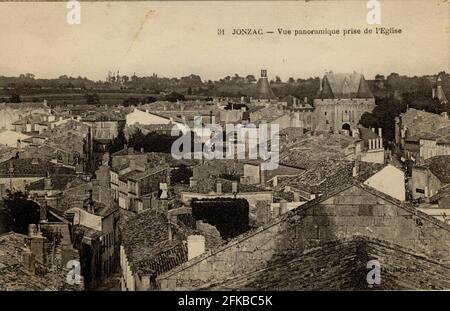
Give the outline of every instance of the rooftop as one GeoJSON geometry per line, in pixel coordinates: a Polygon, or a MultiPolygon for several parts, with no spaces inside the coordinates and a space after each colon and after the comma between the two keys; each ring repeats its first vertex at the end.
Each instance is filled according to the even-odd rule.
{"type": "Polygon", "coordinates": [[[172,236],[172,240],[169,240],[169,224],[165,215],[154,210],[148,210],[129,218],[126,222],[121,224],[122,238],[122,243],[124,246],[127,258],[130,263],[132,271],[139,274],[159,274],[168,271],[186,261],[187,261],[187,248],[183,241],[185,238],[185,233],[181,227],[176,225],[171,225],[172,236]]]}
{"type": "Polygon", "coordinates": [[[446,155],[442,156],[438,156],[432,157],[424,161],[423,166],[428,168],[442,183],[446,184],[450,183],[450,155],[444,156],[446,155]]]}
{"type": "Polygon", "coordinates": [[[25,240],[26,236],[18,233],[11,232],[0,235],[0,290],[5,291],[45,291],[68,290],[74,290],[71,286],[66,283],[65,278],[66,272],[62,269],[58,269],[56,276],[39,263],[35,262],[36,273],[33,273],[25,267],[22,256],[26,249],[25,240]]]}
{"type": "Polygon", "coordinates": [[[348,240],[339,240],[326,243],[316,249],[298,254],[284,255],[277,256],[261,269],[205,285],[195,289],[210,290],[360,290],[373,289],[377,290],[422,289],[446,289],[450,287],[450,267],[425,256],[418,255],[413,251],[386,241],[361,236],[348,240]],[[383,282],[378,285],[370,285],[366,282],[367,272],[367,258],[375,258],[382,264],[383,282]],[[405,267],[414,267],[414,269],[405,269],[405,267]]]}
{"type": "Polygon", "coordinates": [[[337,74],[333,73],[329,73],[325,75],[322,81],[322,89],[317,93],[317,98],[330,98],[334,99],[347,98],[373,98],[373,95],[363,75],[359,73],[354,72],[352,73],[341,73],[337,74]]]}
{"type": "Polygon", "coordinates": [[[16,177],[32,176],[39,177],[46,177],[47,175],[54,176],[71,175],[72,177],[75,173],[75,169],[71,168],[60,165],[44,160],[37,158],[31,159],[17,159],[16,158],[0,163],[0,176],[10,176],[11,171],[11,176],[16,177]],[[12,171],[9,170],[12,168],[12,171]]]}

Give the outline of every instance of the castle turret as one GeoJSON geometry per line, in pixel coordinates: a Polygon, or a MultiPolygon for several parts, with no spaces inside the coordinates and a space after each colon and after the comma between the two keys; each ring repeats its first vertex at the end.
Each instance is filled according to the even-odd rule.
{"type": "Polygon", "coordinates": [[[257,86],[255,98],[261,100],[273,100],[278,98],[274,95],[274,94],[270,86],[267,75],[267,70],[262,68],[261,72],[261,76],[257,83],[257,86]]]}

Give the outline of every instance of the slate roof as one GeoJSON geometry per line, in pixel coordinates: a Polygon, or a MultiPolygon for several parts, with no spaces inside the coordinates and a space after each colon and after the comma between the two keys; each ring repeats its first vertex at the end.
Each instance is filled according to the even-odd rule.
{"type": "Polygon", "coordinates": [[[352,73],[341,73],[337,74],[331,73],[325,75],[322,82],[322,91],[318,91],[317,98],[330,99],[364,98],[372,98],[374,97],[363,75],[359,73],[354,72],[352,73]]]}

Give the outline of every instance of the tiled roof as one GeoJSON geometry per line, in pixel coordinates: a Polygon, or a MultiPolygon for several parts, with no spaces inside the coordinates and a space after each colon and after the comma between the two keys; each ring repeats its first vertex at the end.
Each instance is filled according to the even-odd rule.
{"type": "Polygon", "coordinates": [[[322,161],[311,167],[304,173],[296,177],[280,177],[278,181],[280,186],[290,186],[309,193],[316,194],[321,194],[330,192],[339,187],[353,184],[355,180],[364,181],[385,167],[385,164],[380,164],[364,162],[359,163],[359,172],[357,177],[353,177],[353,169],[355,165],[353,161],[341,160],[343,161],[328,160],[330,161],[322,161]]]}
{"type": "MultiPolygon", "coordinates": [[[[206,194],[211,192],[215,192],[217,190],[216,186],[218,182],[222,184],[222,193],[232,193],[232,185],[233,181],[222,178],[206,178],[204,179],[198,180],[195,186],[189,188],[188,192],[193,192],[206,194]]],[[[257,186],[253,185],[242,184],[237,181],[238,185],[238,192],[259,192],[263,190],[257,186]]]]}
{"type": "Polygon", "coordinates": [[[314,167],[324,161],[345,159],[351,154],[348,148],[359,141],[358,139],[348,136],[339,134],[328,134],[328,133],[314,136],[298,135],[287,135],[287,142],[282,142],[280,156],[280,163],[283,164],[295,167],[308,168],[314,167]]]}
{"type": "Polygon", "coordinates": [[[433,203],[437,202],[441,199],[445,197],[450,197],[450,184],[447,184],[447,185],[438,190],[438,192],[430,198],[430,202],[434,202],[433,203]]]}
{"type": "Polygon", "coordinates": [[[370,129],[362,127],[360,127],[359,130],[360,134],[360,138],[365,141],[366,141],[370,139],[376,139],[380,137],[375,133],[375,132],[370,129]]]}
{"type": "Polygon", "coordinates": [[[450,225],[420,211],[409,203],[400,201],[390,196],[360,182],[356,180],[351,184],[345,184],[337,187],[333,190],[306,203],[273,219],[261,227],[248,231],[232,239],[226,244],[218,247],[218,248],[208,251],[201,255],[196,257],[188,262],[168,272],[161,276],[162,279],[175,274],[189,266],[197,264],[206,258],[226,250],[230,245],[234,245],[253,236],[257,235],[279,224],[304,215],[309,210],[328,199],[352,187],[357,187],[388,202],[413,215],[430,223],[431,225],[450,232],[450,225]]]}
{"type": "MultiPolygon", "coordinates": [[[[51,189],[56,190],[61,190],[65,189],[67,185],[77,177],[76,175],[65,175],[61,176],[58,176],[51,178],[51,189]]],[[[27,191],[40,190],[44,190],[45,188],[45,179],[40,179],[40,180],[33,182],[26,186],[27,191]]]]}
{"type": "Polygon", "coordinates": [[[143,274],[159,274],[170,270],[186,261],[187,261],[187,248],[183,241],[185,238],[185,233],[181,231],[179,226],[172,226],[172,240],[169,240],[169,225],[166,216],[154,210],[147,210],[132,217],[121,226],[122,238],[122,243],[126,251],[127,258],[134,273],[143,274]]]}
{"type": "Polygon", "coordinates": [[[426,160],[425,161],[423,165],[424,166],[430,169],[430,170],[442,183],[446,184],[450,183],[450,155],[446,155],[448,156],[440,156],[432,157],[426,160]]]}
{"type": "Polygon", "coordinates": [[[0,291],[43,291],[72,290],[76,289],[66,284],[65,277],[67,272],[58,267],[56,274],[52,273],[39,263],[35,262],[36,273],[32,273],[24,266],[22,256],[25,249],[25,240],[26,236],[12,232],[0,235],[0,291]]]}
{"type": "Polygon", "coordinates": [[[448,118],[441,115],[428,112],[416,109],[410,108],[406,112],[401,114],[401,122],[403,127],[407,127],[407,136],[414,136],[424,132],[432,133],[446,136],[446,134],[438,131],[443,128],[450,127],[450,122],[448,118]]]}
{"type": "Polygon", "coordinates": [[[32,160],[28,159],[14,159],[0,163],[0,176],[10,176],[10,171],[11,164],[14,169],[12,173],[12,177],[34,176],[39,177],[44,177],[50,174],[50,176],[65,175],[74,175],[76,170],[47,161],[36,158],[32,160]]]}
{"type": "Polygon", "coordinates": [[[213,284],[205,284],[195,290],[210,290],[338,290],[397,289],[446,289],[450,287],[450,282],[447,278],[450,274],[450,267],[425,256],[417,255],[414,251],[386,241],[361,236],[346,240],[340,240],[328,242],[309,252],[295,254],[275,256],[264,268],[227,279],[218,280],[213,284]],[[384,281],[379,285],[369,286],[366,281],[367,271],[367,258],[375,258],[382,263],[384,281]],[[407,264],[413,265],[416,269],[406,270],[407,264]]]}
{"type": "Polygon", "coordinates": [[[124,115],[117,113],[109,111],[97,111],[94,113],[88,114],[87,116],[82,119],[85,121],[91,122],[112,121],[121,121],[125,120],[125,119],[124,115]]]}

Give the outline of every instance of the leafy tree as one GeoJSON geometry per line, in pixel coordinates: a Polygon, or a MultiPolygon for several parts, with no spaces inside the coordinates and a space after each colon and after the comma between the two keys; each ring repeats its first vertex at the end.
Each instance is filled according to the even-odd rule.
{"type": "Polygon", "coordinates": [[[7,189],[6,196],[4,199],[4,215],[6,227],[8,231],[13,231],[19,233],[26,234],[28,231],[28,226],[31,224],[35,224],[39,222],[40,214],[40,209],[38,204],[33,201],[28,199],[28,194],[20,191],[14,192],[7,189]]]}
{"type": "Polygon", "coordinates": [[[117,137],[113,139],[113,141],[108,145],[107,149],[110,154],[118,151],[123,149],[125,144],[127,143],[123,130],[120,130],[117,137]]]}
{"type": "Polygon", "coordinates": [[[127,107],[132,105],[137,106],[139,103],[139,99],[138,99],[134,97],[129,97],[125,99],[124,99],[122,103],[123,106],[127,107]]]}
{"type": "Polygon", "coordinates": [[[181,94],[176,92],[173,92],[165,96],[165,100],[169,101],[170,102],[185,101],[185,96],[181,94]]]}
{"type": "Polygon", "coordinates": [[[247,83],[252,83],[256,82],[256,79],[254,75],[247,75],[246,78],[247,83]]]}
{"type": "Polygon", "coordinates": [[[190,177],[194,176],[193,175],[192,169],[183,164],[178,167],[172,169],[171,171],[171,175],[170,179],[171,183],[178,184],[185,184],[189,183],[190,177]]]}
{"type": "Polygon", "coordinates": [[[13,94],[10,98],[10,102],[13,103],[21,103],[22,101],[20,95],[17,94],[13,94]]]}
{"type": "Polygon", "coordinates": [[[90,105],[94,105],[99,103],[100,102],[99,97],[100,96],[96,93],[92,94],[86,94],[85,97],[86,100],[86,104],[90,105]]]}
{"type": "Polygon", "coordinates": [[[152,96],[149,96],[145,98],[144,102],[147,103],[152,103],[157,101],[157,100],[156,98],[152,96]]]}

